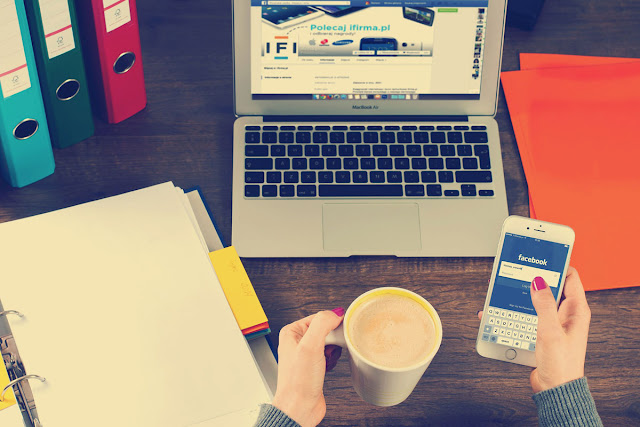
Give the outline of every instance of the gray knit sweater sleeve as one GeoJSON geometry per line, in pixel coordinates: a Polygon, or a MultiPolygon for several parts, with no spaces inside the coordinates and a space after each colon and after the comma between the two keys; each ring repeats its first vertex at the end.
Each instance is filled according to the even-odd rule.
{"type": "Polygon", "coordinates": [[[254,427],[301,427],[298,423],[293,420],[283,412],[274,406],[269,404],[261,405],[260,413],[257,421],[254,427]]]}
{"type": "Polygon", "coordinates": [[[598,413],[593,399],[588,386],[586,377],[585,377],[563,384],[557,387],[534,394],[532,397],[537,407],[540,427],[600,427],[603,425],[598,413]]]}

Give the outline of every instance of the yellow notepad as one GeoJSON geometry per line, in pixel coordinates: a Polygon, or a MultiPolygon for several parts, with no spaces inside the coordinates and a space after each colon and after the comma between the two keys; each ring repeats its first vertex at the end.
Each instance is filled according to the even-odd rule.
{"type": "MultiPolygon", "coordinates": [[[[0,401],[0,410],[5,409],[15,404],[16,404],[15,396],[12,388],[6,391],[4,396],[4,400],[0,401]]],[[[10,381],[6,368],[2,362],[2,367],[0,367],[0,392],[5,388],[10,381]]]]}
{"type": "Polygon", "coordinates": [[[264,323],[269,322],[254,290],[247,274],[234,247],[230,246],[210,253],[209,256],[217,275],[228,302],[241,330],[243,330],[264,323]]]}

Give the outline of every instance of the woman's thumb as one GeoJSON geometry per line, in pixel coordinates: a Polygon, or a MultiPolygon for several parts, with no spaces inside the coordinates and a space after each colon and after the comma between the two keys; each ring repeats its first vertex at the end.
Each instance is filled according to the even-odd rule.
{"type": "Polygon", "coordinates": [[[538,331],[542,331],[560,327],[560,323],[558,318],[556,301],[551,291],[551,290],[542,277],[535,277],[531,284],[531,294],[532,302],[538,317],[538,331]]]}

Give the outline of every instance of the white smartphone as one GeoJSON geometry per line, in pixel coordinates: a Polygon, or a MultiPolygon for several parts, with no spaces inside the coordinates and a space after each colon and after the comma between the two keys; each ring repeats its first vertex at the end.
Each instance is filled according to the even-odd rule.
{"type": "Polygon", "coordinates": [[[532,367],[536,367],[535,354],[538,318],[532,303],[530,289],[532,280],[539,275],[544,279],[558,302],[561,296],[575,238],[575,234],[571,227],[518,216],[509,216],[504,222],[485,303],[476,345],[477,352],[482,356],[532,367]]]}
{"type": "Polygon", "coordinates": [[[277,28],[282,29],[290,27],[324,15],[324,12],[304,6],[262,6],[262,18],[264,22],[277,28]]]}

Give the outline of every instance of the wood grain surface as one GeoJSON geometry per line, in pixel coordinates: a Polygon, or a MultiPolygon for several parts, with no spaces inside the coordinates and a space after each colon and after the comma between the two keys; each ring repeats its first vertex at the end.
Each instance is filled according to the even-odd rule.
{"type": "MultiPolygon", "coordinates": [[[[54,151],[57,165],[56,174],[24,189],[14,189],[0,182],[0,222],[22,218],[171,180],[185,189],[199,184],[227,241],[231,237],[232,127],[234,119],[232,105],[231,1],[179,0],[138,1],[145,70],[149,101],[147,109],[118,126],[97,122],[96,136],[67,149],[54,151]]],[[[350,384],[348,364],[343,359],[326,380],[327,415],[322,426],[537,425],[537,418],[529,384],[529,368],[482,358],[475,353],[474,344],[479,324],[475,312],[482,308],[492,265],[491,258],[438,258],[398,259],[390,257],[359,257],[347,259],[245,259],[245,265],[270,320],[275,343],[281,326],[319,310],[348,305],[356,296],[376,286],[399,285],[423,295],[437,308],[443,323],[444,337],[441,349],[408,401],[391,408],[376,408],[363,403],[350,384]]],[[[593,313],[586,365],[590,386],[605,426],[640,426],[640,288],[592,292],[587,295],[593,313]]],[[[547,0],[534,32],[506,29],[502,70],[517,70],[520,51],[605,56],[640,57],[640,0],[547,0]]],[[[503,94],[496,117],[500,127],[509,208],[510,214],[528,215],[527,186],[503,94]]]]}

